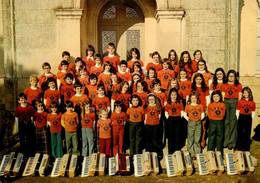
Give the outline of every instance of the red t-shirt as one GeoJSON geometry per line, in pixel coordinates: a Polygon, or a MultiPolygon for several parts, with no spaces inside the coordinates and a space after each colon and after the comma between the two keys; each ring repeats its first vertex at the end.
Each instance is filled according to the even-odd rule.
{"type": "MultiPolygon", "coordinates": [[[[69,62],[68,70],[72,72],[74,75],[75,71],[75,67],[73,63],[69,62]]],[[[59,64],[58,69],[60,72],[62,70],[61,65],[62,64],[59,64]]]]}
{"type": "Polygon", "coordinates": [[[86,87],[89,83],[89,78],[87,77],[79,77],[78,80],[82,85],[82,93],[85,93],[86,87]]]}
{"type": "Polygon", "coordinates": [[[110,91],[111,91],[112,94],[115,93],[115,92],[119,86],[121,84],[117,83],[115,84],[113,84],[113,85],[110,91]]]}
{"type": "Polygon", "coordinates": [[[190,120],[195,121],[199,121],[201,119],[201,115],[204,111],[203,106],[202,104],[194,105],[187,104],[185,108],[185,113],[187,113],[190,120]]]}
{"type": "Polygon", "coordinates": [[[199,97],[200,101],[204,108],[208,107],[207,106],[206,103],[207,105],[206,98],[208,95],[209,97],[209,90],[207,89],[203,92],[201,87],[196,87],[196,92],[199,93],[199,97]]]}
{"type": "Polygon", "coordinates": [[[229,98],[231,99],[238,98],[239,96],[239,92],[243,91],[242,90],[242,85],[240,83],[236,86],[237,85],[233,84],[225,83],[227,84],[223,84],[222,88],[222,92],[225,92],[225,98],[229,98]]]}
{"type": "Polygon", "coordinates": [[[123,112],[119,113],[115,112],[113,112],[111,116],[112,125],[115,126],[124,126],[124,121],[127,121],[127,117],[125,113],[123,112]]]}
{"type": "Polygon", "coordinates": [[[85,113],[84,116],[84,120],[83,118],[81,122],[82,128],[93,128],[93,121],[94,123],[96,116],[95,118],[95,113],[93,112],[89,113],[85,113]]]}
{"type": "Polygon", "coordinates": [[[171,102],[171,104],[169,104],[168,101],[165,107],[165,112],[168,112],[169,116],[175,116],[173,117],[181,116],[181,111],[185,110],[184,109],[182,102],[178,103],[179,102],[171,102]]]}
{"type": "Polygon", "coordinates": [[[65,96],[64,97],[64,101],[70,100],[72,96],[76,95],[75,94],[74,85],[72,84],[70,85],[63,85],[61,88],[61,95],[65,96]]]}
{"type": "Polygon", "coordinates": [[[222,102],[217,102],[219,103],[214,102],[213,103],[209,103],[208,108],[208,115],[209,119],[216,120],[222,120],[224,118],[225,114],[225,104],[222,102]]]}
{"type": "Polygon", "coordinates": [[[84,101],[89,101],[89,99],[87,95],[83,94],[81,96],[77,96],[77,95],[72,96],[70,100],[73,102],[74,106],[74,107],[78,106],[82,107],[82,105],[84,101]]]}
{"type": "Polygon", "coordinates": [[[95,62],[92,58],[94,57],[91,58],[91,57],[88,58],[86,57],[81,60],[84,62],[85,62],[86,68],[89,73],[90,73],[91,67],[95,65],[95,62]]]}
{"type": "Polygon", "coordinates": [[[193,72],[197,72],[198,68],[198,63],[194,58],[192,61],[192,68],[193,72]]]}
{"type": "Polygon", "coordinates": [[[158,71],[162,70],[162,65],[160,63],[156,64],[152,62],[151,62],[149,63],[148,63],[146,67],[146,71],[150,70],[149,69],[150,67],[151,69],[151,67],[155,69],[158,74],[158,71]]]}
{"type": "MultiPolygon", "coordinates": [[[[194,71],[193,72],[192,68],[190,69],[188,65],[189,64],[184,64],[184,68],[187,72],[187,78],[190,79],[191,78],[194,71]]],[[[177,75],[178,75],[180,71],[180,67],[181,66],[177,65],[174,70],[176,76],[177,75]]]]}
{"type": "Polygon", "coordinates": [[[144,111],[143,107],[132,107],[128,108],[126,113],[128,116],[130,122],[139,122],[143,121],[144,117],[144,111]]]}
{"type": "Polygon", "coordinates": [[[213,91],[220,90],[221,93],[222,91],[222,89],[223,83],[218,82],[216,87],[214,90],[213,85],[213,81],[210,85],[210,91],[213,91]]]}
{"type": "MultiPolygon", "coordinates": [[[[159,125],[160,123],[159,119],[159,115],[161,115],[161,109],[158,109],[156,105],[155,106],[151,106],[149,105],[144,111],[147,117],[146,120],[146,124],[149,125],[159,125]]],[[[154,135],[156,135],[155,133],[154,135]]]]}
{"type": "Polygon", "coordinates": [[[112,71],[114,72],[118,70],[118,66],[120,63],[120,59],[116,56],[111,57],[107,56],[106,55],[103,59],[103,63],[104,65],[106,61],[109,61],[112,66],[112,71]]]}
{"type": "Polygon", "coordinates": [[[142,101],[142,107],[145,105],[148,94],[148,93],[143,91],[142,93],[138,92],[134,92],[133,94],[135,94],[140,97],[140,98],[142,101]]]}
{"type": "MultiPolygon", "coordinates": [[[[212,80],[212,77],[210,72],[206,73],[208,72],[202,72],[204,73],[200,73],[202,74],[206,85],[207,85],[208,88],[209,86],[208,83],[209,85],[209,80],[212,80]]],[[[201,72],[196,72],[194,73],[193,73],[191,81],[192,80],[193,81],[194,76],[198,73],[199,73],[201,72]]]]}
{"type": "Polygon", "coordinates": [[[173,70],[167,69],[169,70],[160,70],[158,73],[157,77],[161,82],[161,89],[162,89],[166,90],[168,85],[168,81],[172,78],[175,78],[175,75],[173,70]]]}
{"type": "Polygon", "coordinates": [[[98,95],[93,99],[92,104],[95,108],[97,112],[98,111],[99,111],[104,108],[110,107],[110,101],[108,97],[104,96],[105,97],[99,97],[98,95]]]}
{"type": "Polygon", "coordinates": [[[153,84],[152,83],[155,78],[151,79],[147,79],[143,80],[147,83],[148,87],[148,89],[151,93],[153,89],[153,84]]]}
{"type": "Polygon", "coordinates": [[[116,93],[112,95],[112,99],[114,100],[118,100],[118,101],[122,102],[123,106],[123,111],[127,111],[125,110],[129,107],[130,97],[131,99],[131,94],[127,93],[123,93],[117,94],[116,93]]]}
{"type": "Polygon", "coordinates": [[[54,113],[56,114],[51,113],[47,115],[47,121],[50,122],[50,132],[55,133],[61,132],[62,130],[61,123],[61,119],[62,113],[54,113]]]}
{"type": "Polygon", "coordinates": [[[45,91],[44,95],[44,99],[46,99],[46,108],[48,109],[51,102],[56,101],[54,102],[58,102],[61,97],[60,95],[60,91],[58,90],[53,90],[49,89],[45,91]]]}
{"type": "Polygon", "coordinates": [[[164,92],[157,92],[153,91],[152,93],[154,93],[160,100],[162,108],[163,106],[164,108],[164,103],[166,100],[166,96],[164,92]]]}
{"type": "Polygon", "coordinates": [[[98,83],[102,83],[100,82],[102,81],[105,87],[106,91],[108,91],[108,87],[110,79],[110,74],[101,73],[98,78],[98,83]]]}
{"type": "Polygon", "coordinates": [[[107,119],[105,120],[99,119],[97,123],[97,128],[99,131],[99,138],[104,139],[108,139],[112,137],[111,129],[111,125],[112,125],[111,119],[107,119]]]}
{"type": "Polygon", "coordinates": [[[65,131],[69,132],[73,132],[77,131],[78,120],[78,116],[76,112],[69,113],[67,112],[63,114],[61,120],[64,121],[65,127],[65,131]]]}
{"type": "Polygon", "coordinates": [[[46,76],[44,72],[39,78],[39,86],[43,91],[47,91],[45,90],[49,89],[49,87],[47,81],[48,78],[52,77],[56,80],[57,80],[57,76],[55,74],[51,73],[50,74],[46,76]]]}
{"type": "Polygon", "coordinates": [[[126,81],[127,82],[131,81],[132,77],[131,79],[131,74],[127,72],[124,73],[118,72],[117,75],[120,79],[121,78],[122,81],[126,81]]]}
{"type": "Polygon", "coordinates": [[[25,106],[27,107],[22,107],[21,105],[17,107],[15,113],[15,117],[17,117],[19,122],[23,122],[28,123],[26,122],[31,122],[31,117],[33,117],[33,107],[29,105],[25,106]]]}
{"type": "Polygon", "coordinates": [[[189,80],[185,80],[187,81],[180,81],[180,91],[181,91],[183,95],[183,99],[187,99],[185,98],[190,94],[192,89],[191,90],[192,82],[189,80]]]}
{"type": "Polygon", "coordinates": [[[33,115],[33,120],[35,121],[35,125],[38,129],[39,128],[46,126],[47,122],[47,112],[35,112],[33,115]]]}
{"type": "Polygon", "coordinates": [[[254,101],[248,101],[244,99],[242,99],[238,101],[236,109],[240,111],[239,113],[242,114],[247,115],[251,115],[253,111],[254,112],[256,108],[256,105],[254,101]]]}
{"type": "Polygon", "coordinates": [[[103,74],[103,67],[102,66],[98,67],[96,67],[95,65],[91,67],[90,74],[94,74],[98,77],[102,72],[103,74]]]}
{"type": "Polygon", "coordinates": [[[63,85],[67,85],[66,81],[64,79],[66,75],[66,74],[70,73],[73,74],[74,77],[74,72],[70,71],[66,72],[59,71],[57,74],[57,79],[61,80],[60,81],[60,85],[62,86],[63,85]]]}
{"type": "Polygon", "coordinates": [[[32,101],[40,101],[43,94],[42,90],[40,88],[34,89],[33,89],[31,87],[27,88],[24,92],[24,93],[27,97],[27,102],[30,104],[32,104],[32,101]]]}
{"type": "Polygon", "coordinates": [[[89,98],[92,100],[97,96],[97,85],[87,85],[86,88],[86,92],[89,98]]]}
{"type": "Polygon", "coordinates": [[[143,62],[141,60],[129,60],[127,63],[127,67],[129,68],[132,73],[133,71],[133,64],[137,61],[140,63],[141,67],[143,67],[143,62]]]}

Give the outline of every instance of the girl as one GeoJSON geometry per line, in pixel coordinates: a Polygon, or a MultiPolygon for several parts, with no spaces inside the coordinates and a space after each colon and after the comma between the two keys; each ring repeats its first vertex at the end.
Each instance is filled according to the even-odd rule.
{"type": "Polygon", "coordinates": [[[210,151],[215,151],[215,149],[216,147],[218,152],[219,150],[223,156],[223,141],[224,127],[224,123],[223,119],[225,115],[225,104],[223,103],[222,96],[221,92],[218,90],[216,90],[212,92],[211,98],[211,102],[208,106],[208,108],[207,112],[209,120],[208,139],[208,143],[207,150],[210,151]]]}
{"type": "Polygon", "coordinates": [[[106,155],[106,156],[110,157],[112,156],[111,141],[112,134],[111,131],[111,126],[112,124],[111,119],[108,119],[108,112],[106,108],[102,108],[104,109],[101,109],[99,115],[99,119],[97,123],[97,129],[99,133],[100,151],[100,153],[105,153],[106,155]]]}
{"type": "Polygon", "coordinates": [[[82,59],[85,63],[88,73],[90,73],[91,69],[91,67],[95,65],[96,64],[93,57],[94,57],[95,52],[95,48],[91,45],[88,45],[87,49],[86,50],[86,57],[82,59]]]}
{"type": "Polygon", "coordinates": [[[145,80],[143,80],[147,83],[149,92],[152,92],[153,88],[152,81],[153,83],[153,80],[157,78],[156,70],[153,68],[149,68],[147,72],[147,75],[145,80]]]}
{"type": "Polygon", "coordinates": [[[100,54],[96,54],[94,58],[95,64],[95,65],[91,67],[89,75],[90,74],[94,74],[98,77],[103,71],[102,62],[102,58],[100,54]]]}
{"type": "Polygon", "coordinates": [[[203,60],[202,53],[200,50],[195,50],[193,55],[194,57],[194,59],[192,61],[192,67],[194,72],[195,72],[199,69],[197,68],[198,62],[199,60],[203,60]]]}
{"type": "Polygon", "coordinates": [[[240,94],[241,96],[242,86],[238,80],[236,71],[234,70],[229,70],[227,74],[227,83],[223,84],[222,89],[222,94],[224,97],[224,101],[226,108],[225,127],[224,145],[224,149],[227,146],[230,150],[234,148],[236,144],[237,130],[237,129],[236,108],[239,96],[240,94]]]}
{"type": "Polygon", "coordinates": [[[153,62],[148,63],[146,67],[146,71],[148,71],[149,68],[154,68],[156,71],[157,72],[161,70],[162,70],[161,59],[161,58],[160,54],[156,51],[152,53],[151,56],[153,60],[153,62]]]}
{"type": "Polygon", "coordinates": [[[198,71],[195,73],[193,73],[192,77],[192,81],[196,73],[201,73],[203,75],[205,82],[205,83],[207,86],[208,88],[212,82],[212,77],[210,72],[208,71],[205,60],[199,60],[198,63],[198,68],[197,66],[198,71]]]}
{"type": "Polygon", "coordinates": [[[170,79],[167,86],[167,90],[165,91],[166,99],[168,99],[170,90],[173,88],[175,88],[178,92],[179,96],[181,100],[183,99],[183,95],[180,89],[179,83],[178,82],[176,78],[170,78],[170,79]]]}
{"type": "Polygon", "coordinates": [[[170,78],[175,78],[175,74],[173,70],[169,69],[170,67],[170,61],[167,59],[163,59],[162,63],[163,69],[159,71],[158,72],[158,80],[159,78],[162,84],[161,88],[164,92],[167,88],[167,85],[170,78]]]}
{"type": "Polygon", "coordinates": [[[174,70],[175,68],[179,63],[177,53],[174,49],[171,49],[168,54],[168,58],[170,61],[171,66],[172,68],[170,69],[174,70]]]}
{"type": "Polygon", "coordinates": [[[221,91],[222,86],[226,80],[226,76],[224,70],[221,68],[217,68],[215,71],[215,73],[213,77],[213,81],[210,85],[210,93],[211,93],[216,90],[220,90],[221,91]]]}
{"type": "Polygon", "coordinates": [[[161,150],[161,143],[162,139],[158,138],[160,137],[160,120],[162,108],[159,100],[153,93],[150,93],[147,97],[146,103],[144,107],[145,118],[144,122],[145,126],[145,142],[146,151],[151,152],[157,152],[158,156],[162,155],[161,150]]]}
{"type": "Polygon", "coordinates": [[[108,95],[110,99],[112,95],[114,92],[115,94],[116,89],[118,88],[120,84],[118,79],[117,74],[113,73],[110,73],[109,85],[108,86],[109,95],[108,95]]]}
{"type": "Polygon", "coordinates": [[[177,75],[178,75],[180,71],[180,69],[185,69],[187,72],[187,78],[190,79],[194,71],[193,70],[192,65],[192,61],[190,55],[188,51],[184,51],[181,53],[180,62],[179,60],[179,65],[176,66],[174,70],[176,76],[177,75]]]}
{"type": "Polygon", "coordinates": [[[166,106],[165,107],[166,125],[167,132],[168,138],[168,153],[171,154],[178,150],[181,150],[183,146],[181,143],[182,139],[182,132],[183,124],[181,116],[182,116],[184,108],[183,107],[180,96],[177,90],[178,89],[172,88],[169,93],[169,94],[166,106]]]}
{"type": "Polygon", "coordinates": [[[47,125],[50,126],[51,140],[52,151],[52,155],[54,158],[58,158],[63,156],[63,151],[61,133],[62,129],[61,124],[61,113],[59,113],[59,106],[57,102],[52,102],[50,105],[49,112],[50,112],[47,116],[47,125]]]}
{"type": "Polygon", "coordinates": [[[124,112],[128,109],[131,95],[129,92],[129,83],[125,81],[122,81],[116,91],[112,96],[111,105],[112,110],[110,111],[113,112],[114,110],[114,102],[117,100],[121,102],[122,102],[123,105],[122,110],[124,112]]]}
{"type": "Polygon", "coordinates": [[[84,101],[82,105],[81,119],[82,119],[81,123],[82,127],[82,156],[89,156],[93,153],[94,147],[94,131],[96,118],[95,116],[95,112],[91,109],[93,109],[91,105],[90,101],[84,101]]]}
{"type": "Polygon", "coordinates": [[[142,107],[140,105],[141,101],[139,97],[136,95],[132,95],[130,102],[132,105],[132,107],[128,108],[126,113],[128,117],[129,121],[129,131],[130,149],[130,155],[132,156],[135,154],[140,154],[142,151],[141,144],[142,136],[143,132],[142,132],[144,116],[144,111],[142,107]]]}
{"type": "Polygon", "coordinates": [[[137,91],[132,94],[136,94],[140,98],[142,102],[141,106],[143,107],[145,105],[148,93],[146,91],[147,87],[147,83],[144,81],[138,80],[136,84],[137,90],[137,91]]]}
{"type": "Polygon", "coordinates": [[[130,51],[129,56],[129,60],[127,64],[128,64],[128,69],[130,69],[130,72],[133,72],[133,64],[136,62],[140,63],[140,64],[143,70],[143,66],[144,66],[142,61],[140,59],[140,53],[138,49],[136,48],[132,48],[130,51]]]}
{"type": "Polygon", "coordinates": [[[253,97],[251,89],[248,87],[244,87],[242,90],[242,97],[240,101],[239,99],[236,109],[236,113],[238,121],[238,136],[236,145],[236,149],[239,151],[250,151],[251,138],[250,137],[251,135],[252,121],[255,115],[256,104],[255,103],[253,100],[253,97]]]}
{"type": "Polygon", "coordinates": [[[104,85],[107,93],[108,89],[108,86],[110,78],[111,69],[112,67],[110,63],[111,62],[106,61],[104,65],[103,66],[104,72],[100,74],[98,78],[98,82],[101,83],[101,81],[104,85]]]}
{"type": "Polygon", "coordinates": [[[133,65],[133,71],[132,75],[135,74],[139,74],[140,75],[142,79],[144,79],[144,75],[141,65],[140,66],[139,62],[136,61],[133,65]]]}
{"type": "Polygon", "coordinates": [[[133,93],[137,91],[137,86],[136,88],[137,81],[141,80],[141,78],[139,74],[133,74],[132,77],[132,83],[131,81],[132,85],[131,84],[132,93],[133,93]]]}
{"type": "Polygon", "coordinates": [[[201,149],[199,141],[200,141],[201,135],[201,120],[205,117],[204,110],[202,104],[200,104],[200,102],[198,94],[196,92],[192,92],[189,96],[187,106],[186,104],[185,110],[184,117],[188,122],[188,150],[191,155],[192,159],[192,160],[196,160],[195,154],[196,156],[196,154],[201,152],[201,149]]]}
{"type": "Polygon", "coordinates": [[[182,103],[183,103],[185,109],[186,103],[186,102],[188,99],[189,94],[191,93],[191,89],[192,83],[191,81],[187,79],[187,71],[185,69],[181,69],[179,74],[180,82],[180,90],[183,95],[182,103]]]}

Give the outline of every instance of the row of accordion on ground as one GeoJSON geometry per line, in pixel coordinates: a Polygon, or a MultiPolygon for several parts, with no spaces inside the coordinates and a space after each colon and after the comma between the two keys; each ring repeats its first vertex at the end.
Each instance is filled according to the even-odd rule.
{"type": "MultiPolygon", "coordinates": [[[[21,153],[12,152],[3,156],[0,168],[0,176],[10,177],[29,176],[39,176],[43,177],[48,175],[51,171],[51,177],[65,177],[63,176],[74,177],[78,175],[82,177],[92,177],[96,175],[103,175],[108,174],[109,176],[118,175],[131,175],[133,172],[136,177],[151,175],[156,175],[163,171],[158,160],[157,153],[153,152],[144,152],[141,154],[137,154],[133,156],[133,162],[128,154],[123,154],[119,153],[115,157],[107,158],[105,154],[101,153],[95,153],[80,160],[77,155],[65,154],[63,157],[57,158],[51,163],[49,155],[45,154],[43,155],[38,153],[33,157],[31,157],[26,160],[21,153]]],[[[189,152],[185,151],[176,151],[172,154],[165,156],[166,170],[168,177],[179,176],[189,176],[195,173],[195,167],[197,167],[200,175],[216,174],[221,175],[226,171],[228,175],[243,174],[250,174],[254,172],[257,161],[248,151],[237,151],[230,153],[226,153],[223,160],[221,153],[217,151],[209,151],[197,154],[197,160],[192,161],[189,152]]]]}

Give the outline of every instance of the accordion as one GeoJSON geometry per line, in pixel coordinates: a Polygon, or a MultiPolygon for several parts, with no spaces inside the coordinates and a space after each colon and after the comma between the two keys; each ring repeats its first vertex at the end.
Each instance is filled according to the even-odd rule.
{"type": "Polygon", "coordinates": [[[97,166],[98,158],[98,154],[96,153],[94,153],[87,157],[84,157],[82,164],[82,168],[81,177],[91,177],[95,176],[95,174],[97,166]]]}
{"type": "Polygon", "coordinates": [[[115,175],[117,174],[121,175],[125,175],[130,173],[130,163],[129,154],[124,154],[121,153],[117,154],[115,155],[117,156],[109,158],[109,176],[115,175]]]}
{"type": "Polygon", "coordinates": [[[0,176],[12,177],[16,177],[20,174],[23,160],[23,155],[22,153],[18,153],[12,152],[9,154],[5,154],[3,158],[0,167],[0,176]]]}
{"type": "Polygon", "coordinates": [[[198,167],[199,171],[199,175],[203,175],[214,174],[217,170],[217,165],[215,155],[213,151],[209,151],[204,154],[205,153],[198,153],[197,155],[198,167]]]}
{"type": "Polygon", "coordinates": [[[77,155],[74,155],[66,154],[61,158],[56,158],[55,161],[54,165],[52,170],[51,177],[59,177],[57,176],[65,177],[63,176],[75,177],[76,173],[77,165],[77,155]]]}
{"type": "Polygon", "coordinates": [[[245,161],[245,171],[244,173],[248,175],[252,174],[253,173],[255,169],[253,163],[252,157],[249,151],[247,151],[243,152],[243,153],[245,161]]]}
{"type": "Polygon", "coordinates": [[[22,176],[35,176],[39,175],[39,176],[43,177],[47,175],[47,171],[49,163],[49,155],[45,154],[44,155],[37,153],[36,153],[35,157],[30,157],[27,162],[22,176]]]}

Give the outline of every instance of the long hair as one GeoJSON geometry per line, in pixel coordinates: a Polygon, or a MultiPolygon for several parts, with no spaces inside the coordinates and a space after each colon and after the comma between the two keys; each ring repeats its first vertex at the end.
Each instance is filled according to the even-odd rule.
{"type": "Polygon", "coordinates": [[[125,81],[122,81],[119,86],[116,90],[115,94],[116,92],[116,94],[120,94],[124,85],[127,85],[128,87],[128,91],[127,89],[126,93],[129,93],[129,83],[125,81]]]}
{"type": "Polygon", "coordinates": [[[191,92],[188,98],[187,104],[191,104],[191,97],[194,96],[197,98],[197,104],[200,104],[199,94],[198,93],[193,91],[194,92],[191,92]]]}
{"type": "Polygon", "coordinates": [[[155,98],[155,103],[158,110],[161,110],[161,104],[160,99],[153,93],[151,93],[147,95],[146,102],[144,106],[144,110],[145,109],[149,106],[149,102],[148,98],[151,96],[155,98]]]}
{"type": "Polygon", "coordinates": [[[205,85],[205,81],[203,75],[200,73],[196,73],[193,79],[192,84],[192,91],[196,91],[197,87],[196,84],[195,80],[196,82],[196,78],[201,77],[202,78],[201,87],[203,92],[205,92],[208,88],[206,84],[205,85]]]}
{"type": "Polygon", "coordinates": [[[239,86],[238,76],[237,72],[234,70],[229,70],[227,74],[226,80],[226,84],[228,82],[228,78],[231,73],[233,73],[235,78],[234,84],[237,86],[238,84],[239,86]]]}
{"type": "Polygon", "coordinates": [[[52,113],[52,108],[57,108],[57,113],[59,113],[59,104],[57,102],[53,101],[53,103],[52,101],[49,107],[49,113],[52,113]]]}
{"type": "Polygon", "coordinates": [[[127,59],[128,61],[131,60],[132,60],[132,54],[134,51],[137,55],[137,58],[139,61],[140,57],[140,51],[136,48],[132,48],[129,52],[127,59]]]}
{"type": "Polygon", "coordinates": [[[174,65],[178,65],[179,63],[177,52],[173,49],[171,49],[168,54],[168,59],[172,62],[173,62],[174,65]],[[174,60],[171,60],[171,53],[174,53],[175,55],[175,56],[174,60]]]}
{"type": "Polygon", "coordinates": [[[167,91],[170,91],[172,89],[171,86],[172,81],[176,81],[177,85],[178,86],[174,89],[180,90],[178,89],[180,88],[178,80],[175,78],[170,78],[169,82],[168,80],[167,91]]]}
{"type": "Polygon", "coordinates": [[[142,68],[139,62],[137,61],[135,61],[132,68],[131,68],[134,73],[134,67],[138,67],[139,69],[139,73],[141,77],[143,72],[142,69],[142,68]],[[138,63],[138,64],[137,65],[137,63],[138,63]]]}
{"type": "Polygon", "coordinates": [[[219,102],[223,102],[223,97],[220,91],[221,90],[216,90],[212,92],[210,100],[211,100],[211,104],[212,103],[214,102],[213,97],[215,95],[219,95],[220,99],[219,102]]]}
{"type": "Polygon", "coordinates": [[[154,78],[157,78],[157,74],[155,69],[152,67],[150,67],[147,71],[146,79],[150,79],[149,76],[150,71],[153,70],[154,72],[154,78]]]}
{"type": "Polygon", "coordinates": [[[197,68],[199,71],[199,62],[202,62],[203,63],[205,68],[203,69],[207,72],[205,73],[209,73],[209,72],[207,68],[206,61],[204,60],[199,60],[198,63],[197,68]]]}
{"type": "Polygon", "coordinates": [[[171,95],[174,91],[177,95],[176,102],[179,103],[180,103],[181,99],[177,89],[174,88],[170,89],[170,91],[168,97],[167,103],[170,104],[171,104],[172,100],[171,102],[171,95]]]}
{"type": "Polygon", "coordinates": [[[193,54],[195,60],[195,56],[197,52],[198,54],[198,51],[201,55],[200,61],[201,60],[203,59],[201,50],[195,50],[193,54]]]}
{"type": "MultiPolygon", "coordinates": [[[[118,76],[117,75],[116,73],[110,73],[109,77],[109,81],[108,88],[110,91],[112,89],[113,85],[112,79],[111,79],[113,75],[118,76]]],[[[117,76],[117,79],[117,83],[119,83],[119,80],[117,76]]]]}
{"type": "Polygon", "coordinates": [[[85,114],[86,110],[85,112],[85,108],[88,104],[90,107],[90,111],[92,111],[91,108],[91,102],[89,101],[84,101],[82,104],[81,117],[82,121],[84,118],[85,114]]]}
{"type": "Polygon", "coordinates": [[[242,90],[242,95],[241,99],[245,99],[245,97],[243,95],[244,91],[247,91],[249,96],[248,95],[249,99],[247,100],[252,101],[253,101],[253,95],[251,89],[248,87],[244,87],[242,90]]]}
{"type": "Polygon", "coordinates": [[[191,54],[187,51],[183,51],[181,54],[180,60],[179,63],[180,69],[183,68],[184,68],[185,64],[188,64],[189,69],[192,70],[192,61],[190,55],[191,54]],[[188,62],[186,63],[184,63],[184,57],[183,59],[184,54],[187,54],[188,56],[188,62]]]}
{"type": "Polygon", "coordinates": [[[141,80],[138,80],[136,83],[136,89],[139,82],[143,87],[143,91],[146,92],[148,91],[148,87],[146,82],[141,80]]]}
{"type": "Polygon", "coordinates": [[[219,71],[223,73],[223,79],[222,80],[224,84],[226,82],[226,78],[225,71],[224,72],[223,68],[217,68],[215,71],[215,73],[213,77],[213,83],[212,81],[213,85],[213,89],[215,90],[218,84],[218,80],[216,74],[218,73],[216,72],[220,72],[219,71]]]}

